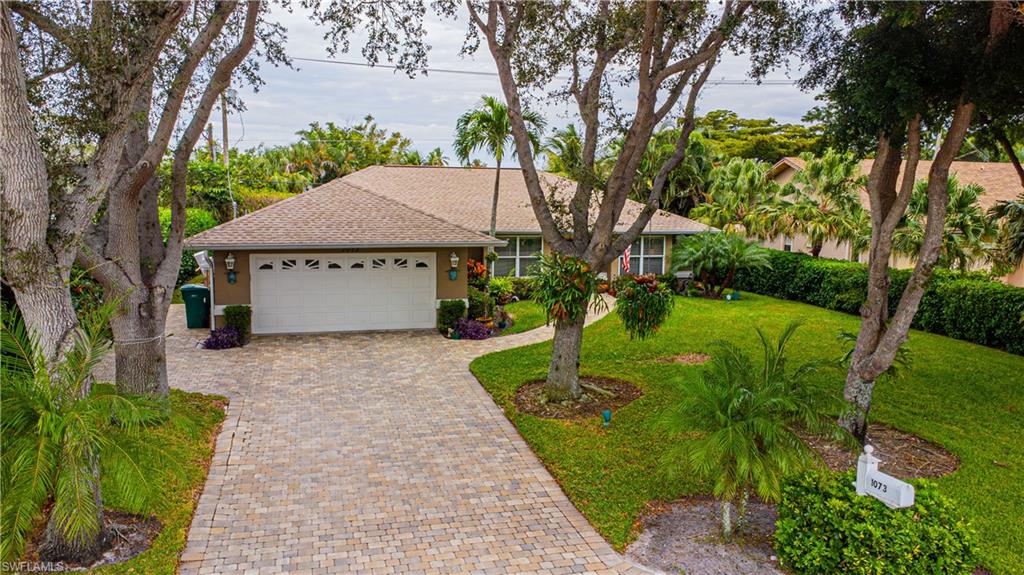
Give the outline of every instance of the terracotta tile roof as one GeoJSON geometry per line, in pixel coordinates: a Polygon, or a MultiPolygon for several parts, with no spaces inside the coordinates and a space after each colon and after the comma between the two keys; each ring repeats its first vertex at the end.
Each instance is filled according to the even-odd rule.
{"type": "MultiPolygon", "coordinates": [[[[950,173],[956,175],[961,184],[977,184],[987,191],[979,199],[980,205],[986,210],[998,202],[1013,199],[1024,191],[1013,165],[1008,162],[965,162],[953,161],[950,168],[950,173]]],[[[769,173],[773,177],[787,167],[802,171],[805,163],[802,159],[795,157],[786,157],[775,164],[769,173]]],[[[915,180],[926,180],[931,166],[932,160],[920,160],[915,171],[915,180]]],[[[872,159],[861,160],[860,166],[861,172],[865,175],[869,174],[873,163],[872,159]]],[[[861,195],[862,204],[868,206],[868,197],[865,190],[861,195]]]]}
{"type": "MultiPolygon", "coordinates": [[[[346,181],[473,230],[489,231],[495,172],[493,168],[440,167],[424,166],[372,166],[344,177],[346,181]]],[[[528,232],[539,233],[540,228],[533,211],[522,172],[518,169],[503,169],[501,173],[497,219],[497,232],[528,232]]],[[[708,226],[687,218],[659,210],[646,228],[645,233],[693,233],[708,230],[708,226]]],[[[556,191],[556,197],[569,198],[576,187],[574,182],[550,173],[541,172],[541,177],[547,187],[556,191]]],[[[628,201],[616,230],[625,231],[643,207],[639,202],[628,201]]]]}
{"type": "Polygon", "coordinates": [[[333,247],[344,248],[397,246],[470,246],[504,245],[504,242],[371,192],[344,180],[339,179],[228,222],[189,238],[184,245],[189,249],[212,249],[333,247]]]}

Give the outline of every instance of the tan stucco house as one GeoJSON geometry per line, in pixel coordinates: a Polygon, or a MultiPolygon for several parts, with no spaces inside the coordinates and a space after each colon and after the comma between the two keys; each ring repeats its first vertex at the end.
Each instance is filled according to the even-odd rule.
{"type": "MultiPolygon", "coordinates": [[[[979,200],[979,204],[986,211],[998,202],[1011,200],[1021,193],[1019,179],[1013,165],[1008,162],[965,162],[953,161],[949,172],[958,178],[961,184],[977,184],[986,190],[979,200]]],[[[769,172],[769,177],[782,185],[792,182],[796,174],[804,168],[805,162],[797,157],[786,157],[775,164],[769,172]]],[[[808,238],[800,233],[794,236],[781,236],[760,242],[766,247],[780,250],[809,253],[811,247],[808,238]]],[[[848,242],[829,241],[824,244],[820,257],[867,262],[867,253],[854,254],[852,247],[848,242]]],[[[1024,286],[1024,265],[1001,279],[1010,285],[1024,286]]],[[[931,160],[919,160],[914,180],[926,180],[931,167],[931,160]]],[[[913,267],[914,259],[894,254],[891,265],[898,268],[913,267]]],[[[874,160],[867,159],[860,162],[860,170],[866,177],[870,172],[874,160]]],[[[866,189],[860,189],[860,200],[865,209],[870,209],[869,199],[866,189]]]]}
{"type": "MultiPolygon", "coordinates": [[[[214,315],[220,325],[223,307],[236,303],[252,306],[254,334],[432,328],[436,322],[436,308],[441,300],[467,298],[466,261],[483,258],[484,250],[494,246],[499,256],[491,271],[496,275],[525,276],[537,253],[545,248],[520,169],[507,169],[501,174],[496,239],[488,236],[495,169],[421,166],[372,166],[193,236],[186,241],[186,250],[207,250],[213,262],[211,285],[214,315]]],[[[664,273],[675,237],[710,229],[690,219],[659,210],[631,250],[631,272],[664,273]]],[[[545,172],[545,185],[555,192],[573,189],[574,183],[545,172]]],[[[623,211],[619,229],[625,230],[642,207],[630,201],[623,211]]],[[[615,276],[621,263],[605,271],[615,276]]]]}

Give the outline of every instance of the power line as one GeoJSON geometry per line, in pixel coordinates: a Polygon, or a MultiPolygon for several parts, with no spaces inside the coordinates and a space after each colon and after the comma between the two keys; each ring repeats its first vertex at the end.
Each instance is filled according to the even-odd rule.
{"type": "MultiPolygon", "coordinates": [[[[372,65],[366,62],[323,59],[319,58],[291,57],[292,60],[317,63],[350,66],[368,68],[376,68],[392,70],[401,70],[398,66],[387,64],[380,64],[372,65]]],[[[706,84],[710,85],[793,85],[798,83],[794,80],[777,79],[757,81],[751,80],[721,79],[717,80],[711,80],[706,84]]],[[[428,72],[463,75],[494,77],[499,75],[495,72],[428,67],[423,70],[428,72]]],[[[561,76],[555,78],[565,80],[569,78],[561,76]]]]}

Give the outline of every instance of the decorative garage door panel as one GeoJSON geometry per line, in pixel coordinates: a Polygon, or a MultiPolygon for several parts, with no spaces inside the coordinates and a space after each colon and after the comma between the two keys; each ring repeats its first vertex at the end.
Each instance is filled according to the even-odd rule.
{"type": "Polygon", "coordinates": [[[398,253],[394,254],[315,254],[253,255],[251,263],[252,277],[251,288],[254,333],[285,333],[429,328],[435,327],[436,255],[432,253],[398,253]]]}

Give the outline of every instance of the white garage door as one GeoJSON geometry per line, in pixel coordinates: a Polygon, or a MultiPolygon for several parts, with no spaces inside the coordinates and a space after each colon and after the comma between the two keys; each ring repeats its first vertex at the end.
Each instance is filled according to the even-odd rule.
{"type": "Polygon", "coordinates": [[[252,274],[251,290],[253,315],[252,326],[254,333],[285,333],[430,328],[435,326],[436,253],[382,253],[378,254],[308,254],[252,255],[250,263],[252,274]]]}

